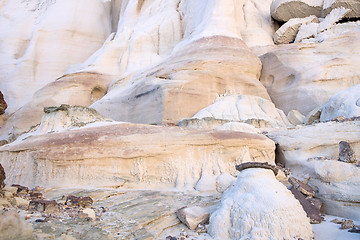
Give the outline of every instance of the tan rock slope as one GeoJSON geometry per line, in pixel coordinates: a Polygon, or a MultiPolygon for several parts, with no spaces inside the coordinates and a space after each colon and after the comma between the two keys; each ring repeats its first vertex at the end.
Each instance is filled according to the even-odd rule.
{"type": "MultiPolygon", "coordinates": [[[[186,189],[196,189],[202,191],[216,191],[217,185],[222,184],[220,176],[224,174],[236,176],[234,165],[246,161],[274,162],[274,142],[262,135],[248,133],[225,131],[211,131],[191,129],[176,127],[166,127],[125,123],[102,124],[103,126],[90,126],[76,130],[44,134],[45,127],[60,125],[59,117],[45,116],[41,124],[33,134],[29,133],[23,138],[1,148],[1,161],[7,171],[7,181],[34,186],[38,185],[55,187],[94,186],[120,186],[128,188],[160,187],[186,189]],[[50,123],[51,118],[58,123],[50,123]]],[[[87,112],[75,110],[68,109],[69,119],[75,120],[83,119],[80,123],[84,124],[84,119],[89,119],[87,126],[91,122],[89,117],[81,116],[87,112]]],[[[68,125],[69,120],[62,118],[64,126],[68,125]]],[[[62,113],[63,109],[57,108],[58,112],[62,113]]],[[[47,114],[52,115],[53,111],[47,114]]]]}

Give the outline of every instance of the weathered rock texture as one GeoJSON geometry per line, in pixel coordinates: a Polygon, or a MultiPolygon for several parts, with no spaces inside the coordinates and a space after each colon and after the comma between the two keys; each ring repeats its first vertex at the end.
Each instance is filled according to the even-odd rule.
{"type": "Polygon", "coordinates": [[[247,47],[242,40],[221,36],[211,36],[213,37],[202,38],[183,47],[164,62],[153,68],[118,81],[112,85],[106,96],[91,106],[101,114],[114,120],[153,124],[166,123],[176,123],[181,119],[191,117],[203,108],[213,103],[219,95],[233,94],[252,95],[271,100],[266,91],[258,80],[260,76],[261,62],[247,47]]]}
{"type": "Polygon", "coordinates": [[[346,15],[345,17],[348,18],[360,18],[360,2],[356,0],[324,0],[322,14],[322,16],[325,16],[330,13],[333,9],[341,7],[343,7],[350,10],[346,15]]]}
{"type": "Polygon", "coordinates": [[[294,197],[290,191],[282,184],[276,180],[272,171],[267,169],[247,169],[239,173],[236,185],[230,188],[223,194],[220,206],[210,217],[210,223],[207,231],[216,239],[253,239],[257,238],[262,239],[311,239],[313,235],[309,221],[299,202],[294,197]]]}
{"type": "Polygon", "coordinates": [[[58,106],[62,104],[74,105],[87,107],[105,95],[108,85],[110,81],[108,76],[91,73],[78,73],[64,76],[49,84],[35,93],[32,100],[13,114],[0,130],[0,133],[3,138],[13,141],[20,135],[30,130],[39,124],[44,114],[44,108],[49,107],[58,106]]]}
{"type": "Polygon", "coordinates": [[[238,96],[227,96],[219,99],[213,104],[201,110],[196,114],[192,117],[198,119],[207,118],[224,119],[222,120],[236,121],[249,122],[250,120],[254,120],[263,121],[269,123],[266,125],[273,127],[285,127],[291,125],[283,112],[275,107],[275,106],[271,101],[255,96],[243,95],[238,96]]]}
{"type": "Polygon", "coordinates": [[[360,84],[357,85],[339,92],[330,98],[321,108],[320,121],[327,121],[332,120],[339,117],[349,118],[353,117],[360,116],[360,84]]]}
{"type": "Polygon", "coordinates": [[[110,1],[94,1],[80,0],[75,2],[70,0],[60,1],[43,1],[33,0],[31,1],[3,1],[0,5],[0,26],[2,30],[0,34],[0,47],[1,51],[0,64],[0,87],[7,101],[9,114],[13,112],[31,100],[35,92],[64,74],[67,67],[71,64],[82,62],[101,46],[111,32],[110,1]]]}
{"type": "Polygon", "coordinates": [[[277,44],[283,44],[290,43],[294,41],[298,33],[299,29],[302,25],[311,23],[315,23],[319,22],[318,18],[317,17],[313,15],[305,18],[293,18],[288,21],[284,24],[275,32],[274,37],[274,42],[277,44]]]}
{"type": "Polygon", "coordinates": [[[275,19],[279,21],[287,21],[293,18],[302,18],[307,17],[311,15],[314,15],[320,18],[321,14],[323,1],[321,0],[274,0],[271,5],[271,16],[275,19]]]}
{"type": "Polygon", "coordinates": [[[339,154],[339,141],[346,141],[350,143],[357,159],[360,152],[360,143],[359,139],[360,133],[360,121],[349,121],[347,122],[335,122],[321,123],[314,125],[286,131],[283,130],[275,132],[269,133],[268,136],[278,143],[280,153],[278,158],[285,163],[286,167],[290,168],[294,176],[299,179],[307,179],[309,184],[315,189],[319,198],[324,201],[324,209],[325,213],[349,218],[360,219],[360,204],[359,206],[360,198],[359,190],[360,184],[360,168],[353,164],[337,161],[339,154]]]}
{"type": "Polygon", "coordinates": [[[310,43],[282,45],[263,55],[260,58],[263,64],[261,81],[267,89],[276,107],[282,110],[287,114],[291,110],[295,109],[306,115],[315,108],[325,103],[332,96],[340,91],[356,85],[360,83],[360,70],[356,64],[359,60],[360,46],[356,43],[360,41],[360,26],[356,23],[334,25],[331,32],[327,31],[323,34],[318,36],[317,40],[322,41],[322,44],[310,43]]]}
{"type": "Polygon", "coordinates": [[[202,191],[216,191],[217,177],[224,173],[235,174],[234,166],[245,161],[256,161],[274,163],[274,142],[261,135],[237,132],[221,131],[209,131],[171,127],[159,127],[148,125],[140,125],[124,123],[105,126],[86,128],[65,132],[33,136],[2,147],[0,161],[3,165],[7,173],[7,181],[34,186],[38,185],[47,186],[85,186],[92,185],[99,186],[114,185],[137,188],[146,187],[171,187],[195,189],[202,191]]]}

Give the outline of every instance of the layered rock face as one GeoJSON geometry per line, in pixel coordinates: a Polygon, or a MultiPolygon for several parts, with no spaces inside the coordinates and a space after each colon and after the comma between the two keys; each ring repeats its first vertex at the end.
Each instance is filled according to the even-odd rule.
{"type": "MultiPolygon", "coordinates": [[[[123,223],[110,214],[101,226],[105,236],[108,222],[116,222],[121,228],[111,227],[112,238],[147,239],[166,238],[165,234],[175,227],[182,228],[175,216],[175,210],[208,197],[217,206],[212,208],[207,238],[224,239],[258,238],[263,239],[311,239],[313,235],[307,218],[299,203],[268,169],[235,170],[235,165],[246,162],[277,164],[278,178],[287,186],[289,174],[314,188],[313,195],[324,202],[323,212],[359,220],[360,185],[359,168],[360,60],[360,18],[358,0],[239,0],[235,1],[213,0],[77,0],[29,0],[24,1],[0,1],[0,94],[0,158],[0,164],[4,169],[0,184],[21,184],[31,187],[82,188],[95,187],[105,194],[102,199],[115,211],[120,211],[112,197],[122,191],[128,191],[124,196],[115,198],[124,202],[121,209],[127,209],[120,219],[132,214],[125,202],[133,202],[137,206],[146,206],[146,216],[139,217],[141,209],[123,223]],[[179,194],[162,194],[158,203],[171,206],[160,211],[148,207],[160,190],[176,190],[179,194]],[[202,197],[191,197],[171,203],[171,196],[183,196],[185,191],[202,197]],[[137,220],[141,221],[140,228],[133,225],[137,220]],[[168,217],[156,216],[160,212],[168,217]]],[[[0,197],[22,200],[8,189],[0,191],[0,197]]],[[[206,231],[204,218],[200,224],[192,224],[191,230],[206,231]]],[[[98,217],[92,209],[86,209],[93,219],[98,217]]],[[[316,202],[318,221],[321,203],[316,202]]],[[[312,202],[299,193],[306,203],[312,202]]],[[[187,208],[198,209],[195,205],[187,208]]]]}
{"type": "Polygon", "coordinates": [[[291,168],[294,176],[307,181],[316,188],[317,194],[325,203],[324,207],[326,212],[335,215],[340,215],[351,218],[360,219],[359,210],[360,195],[358,191],[360,184],[359,172],[360,168],[354,163],[350,163],[339,161],[339,142],[344,141],[348,142],[355,153],[355,159],[359,158],[360,148],[359,136],[360,136],[360,121],[347,121],[340,123],[335,122],[321,123],[313,126],[309,126],[298,129],[283,131],[279,131],[271,133],[267,135],[280,145],[281,159],[287,167],[291,168]]]}
{"type": "MultiPolygon", "coordinates": [[[[90,184],[94,186],[120,186],[129,188],[158,187],[194,189],[201,191],[216,191],[217,185],[222,184],[221,178],[222,174],[236,176],[234,165],[246,161],[274,162],[274,143],[263,135],[225,131],[209,131],[171,127],[165,127],[124,123],[117,123],[98,127],[96,126],[65,132],[39,135],[35,134],[27,136],[26,140],[19,140],[9,145],[1,147],[1,161],[7,171],[7,181],[30,185],[55,186],[86,186],[90,184]]],[[[45,129],[41,124],[38,129],[45,129]]]]}

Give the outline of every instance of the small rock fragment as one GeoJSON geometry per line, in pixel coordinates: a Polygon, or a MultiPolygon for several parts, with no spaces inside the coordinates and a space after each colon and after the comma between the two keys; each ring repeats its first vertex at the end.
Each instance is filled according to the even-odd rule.
{"type": "MultiPolygon", "coordinates": [[[[287,117],[289,120],[291,124],[295,125],[299,125],[303,124],[305,120],[305,116],[300,113],[300,112],[296,110],[292,110],[288,113],[287,117]]],[[[295,41],[295,36],[294,39],[295,41]]]]}
{"type": "Polygon", "coordinates": [[[340,141],[339,144],[339,161],[350,163],[355,163],[357,162],[355,154],[349,143],[345,141],[340,141]]]}
{"type": "Polygon", "coordinates": [[[2,146],[8,144],[8,141],[4,139],[2,140],[0,140],[0,146],[2,146]]]}
{"type": "Polygon", "coordinates": [[[16,187],[17,188],[17,192],[15,192],[19,195],[26,195],[29,191],[29,189],[27,187],[16,184],[13,184],[12,187],[16,187]]]}
{"type": "Polygon", "coordinates": [[[206,225],[200,224],[196,227],[195,232],[198,233],[206,233],[207,231],[206,227],[204,226],[206,225]]]}
{"type": "Polygon", "coordinates": [[[345,221],[344,220],[334,219],[330,221],[337,224],[341,224],[345,221]]]}
{"type": "Polygon", "coordinates": [[[190,228],[188,229],[195,230],[198,225],[201,224],[207,223],[209,220],[210,213],[206,210],[203,208],[197,206],[194,206],[190,207],[184,207],[180,209],[176,212],[176,214],[180,221],[190,228]]]}
{"type": "Polygon", "coordinates": [[[341,225],[341,229],[350,229],[354,227],[355,225],[353,221],[351,220],[346,220],[342,222],[341,225]]]}
{"type": "Polygon", "coordinates": [[[310,186],[299,180],[293,177],[290,177],[288,180],[292,185],[294,187],[298,190],[305,195],[310,197],[314,197],[315,195],[315,191],[310,186]]]}
{"type": "Polygon", "coordinates": [[[50,213],[56,213],[59,211],[59,207],[56,201],[55,200],[49,201],[51,200],[34,200],[30,201],[29,209],[41,212],[50,213]]]}
{"type": "Polygon", "coordinates": [[[65,205],[72,206],[76,206],[85,207],[89,206],[93,204],[93,202],[92,198],[88,197],[78,197],[71,195],[69,195],[66,199],[65,205]]]}
{"type": "Polygon", "coordinates": [[[84,208],[86,209],[82,210],[83,213],[88,215],[89,218],[93,220],[97,219],[96,218],[95,211],[93,209],[89,208],[84,208]]]}
{"type": "Polygon", "coordinates": [[[14,203],[18,208],[27,209],[28,209],[29,205],[29,201],[25,199],[18,197],[14,197],[14,203]]]}
{"type": "Polygon", "coordinates": [[[4,180],[5,182],[6,176],[5,171],[1,164],[0,165],[0,188],[1,190],[4,186],[5,188],[5,184],[4,180]]]}
{"type": "Polygon", "coordinates": [[[356,227],[351,228],[353,229],[348,230],[348,232],[355,233],[360,233],[360,227],[354,226],[356,227]]]}
{"type": "Polygon", "coordinates": [[[4,97],[1,91],[0,92],[0,115],[4,114],[7,107],[7,103],[5,102],[4,97]]]}

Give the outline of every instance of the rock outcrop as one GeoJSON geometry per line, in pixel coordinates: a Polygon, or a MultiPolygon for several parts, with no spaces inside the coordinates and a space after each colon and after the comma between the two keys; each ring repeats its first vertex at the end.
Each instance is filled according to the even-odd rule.
{"type": "Polygon", "coordinates": [[[339,92],[330,98],[320,109],[321,113],[320,117],[320,121],[327,121],[335,119],[339,117],[349,118],[353,117],[360,116],[360,84],[359,84],[339,92]]]}
{"type": "Polygon", "coordinates": [[[16,2],[10,1],[2,2],[0,6],[1,21],[0,46],[1,50],[0,65],[0,87],[8,104],[8,110],[11,114],[32,99],[35,92],[63,75],[70,64],[75,64],[83,61],[101,46],[112,30],[111,22],[110,1],[93,1],[81,0],[74,2],[70,0],[64,1],[28,1],[16,2]]]}
{"type": "Polygon", "coordinates": [[[345,122],[335,122],[319,123],[312,126],[308,126],[286,131],[282,130],[268,134],[269,137],[279,144],[279,152],[278,159],[285,163],[285,166],[291,169],[293,175],[300,180],[308,180],[308,184],[312,186],[317,192],[316,196],[323,200],[324,204],[324,211],[329,214],[356,219],[360,219],[359,210],[360,195],[358,190],[360,183],[360,168],[354,164],[337,161],[339,154],[339,141],[346,141],[350,143],[357,159],[360,152],[360,144],[359,140],[360,132],[360,121],[347,121],[345,122]]]}
{"type": "Polygon", "coordinates": [[[260,79],[268,91],[276,107],[282,110],[287,114],[291,110],[295,109],[306,115],[315,108],[324,104],[332,96],[338,92],[359,84],[360,84],[360,71],[356,64],[359,60],[360,50],[357,42],[360,41],[360,25],[357,23],[336,24],[331,30],[318,35],[312,42],[307,43],[283,45],[268,52],[260,57],[263,64],[262,74],[260,79]],[[317,44],[316,41],[321,41],[321,44],[317,44]]]}
{"type": "Polygon", "coordinates": [[[301,26],[304,25],[311,23],[318,23],[319,21],[317,17],[313,15],[305,18],[293,18],[288,21],[284,24],[275,32],[274,37],[274,43],[277,44],[284,44],[294,42],[295,39],[301,26]]]}
{"type": "Polygon", "coordinates": [[[25,184],[48,186],[112,186],[117,185],[129,188],[153,187],[176,187],[180,189],[196,189],[200,191],[216,191],[217,181],[222,179],[217,177],[224,173],[235,176],[234,165],[246,161],[256,161],[274,163],[274,143],[263,135],[237,132],[200,130],[175,127],[165,127],[125,123],[108,123],[103,126],[81,128],[77,130],[41,135],[35,135],[0,148],[0,161],[3,165],[7,173],[7,181],[25,184]]]}
{"type": "Polygon", "coordinates": [[[210,217],[210,221],[208,231],[213,238],[218,239],[244,239],[248,238],[275,239],[311,239],[313,235],[309,221],[303,209],[300,204],[286,187],[275,179],[274,173],[268,169],[257,169],[252,168],[246,169],[239,173],[236,185],[230,188],[223,194],[220,206],[210,217]]]}
{"type": "Polygon", "coordinates": [[[262,121],[266,122],[268,127],[285,127],[291,125],[284,113],[280,110],[276,108],[274,104],[270,101],[256,96],[242,95],[237,96],[227,96],[219,99],[213,104],[201,110],[192,117],[196,119],[210,118],[221,119],[235,122],[236,121],[246,122],[251,124],[250,120],[255,120],[262,121]]]}
{"type": "Polygon", "coordinates": [[[156,124],[167,123],[176,123],[181,119],[191,117],[203,108],[213,103],[219,95],[233,94],[252,95],[271,100],[266,91],[258,80],[261,72],[261,62],[240,39],[218,36],[214,36],[199,39],[184,46],[163,62],[157,66],[128,78],[119,80],[112,85],[105,96],[91,106],[104,116],[120,121],[126,121],[138,123],[156,124]]]}
{"type": "Polygon", "coordinates": [[[346,15],[345,18],[351,19],[352,18],[360,18],[360,5],[359,1],[353,0],[324,0],[322,14],[322,16],[326,16],[328,14],[334,9],[341,7],[343,7],[350,10],[346,15]]]}
{"type": "Polygon", "coordinates": [[[323,0],[274,0],[271,5],[271,16],[275,19],[279,21],[287,21],[293,18],[303,18],[314,15],[320,18],[323,4],[323,0]]]}

